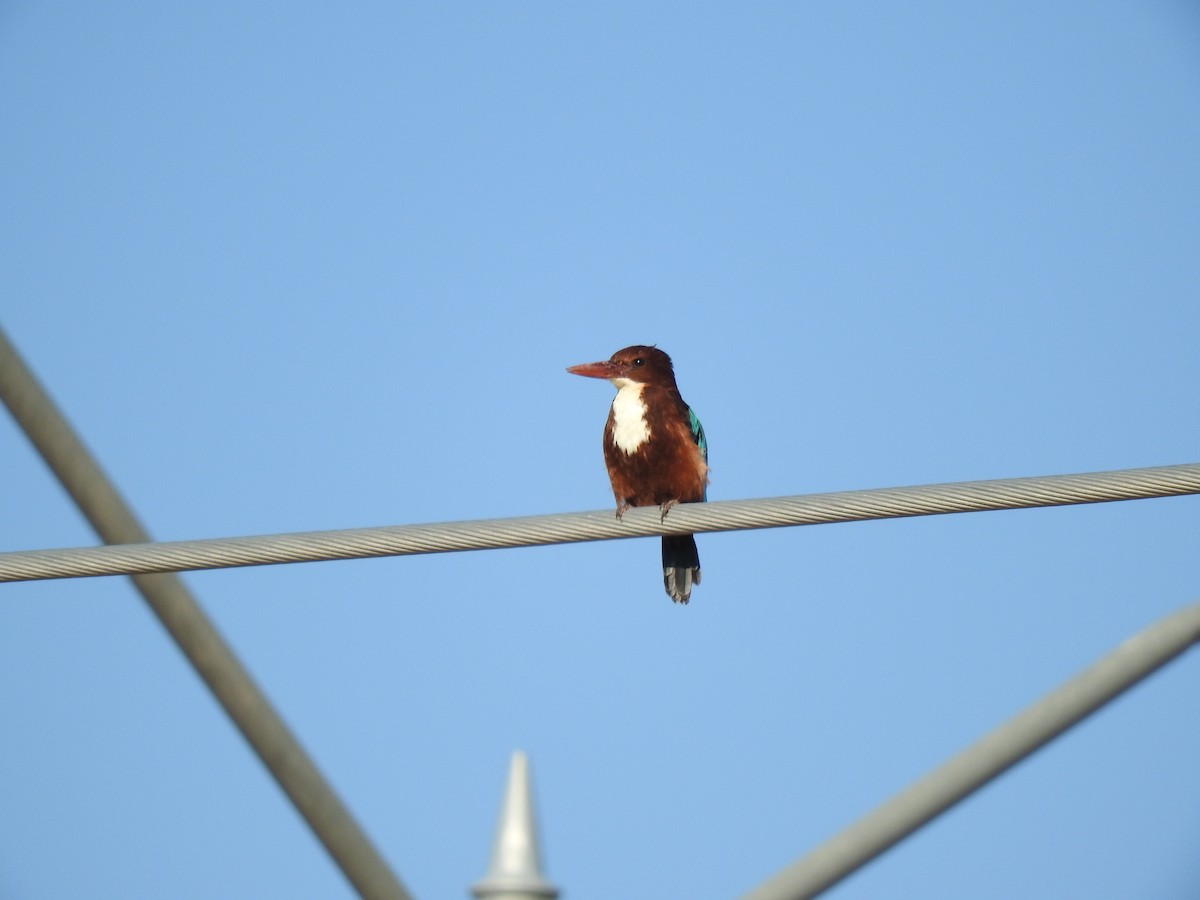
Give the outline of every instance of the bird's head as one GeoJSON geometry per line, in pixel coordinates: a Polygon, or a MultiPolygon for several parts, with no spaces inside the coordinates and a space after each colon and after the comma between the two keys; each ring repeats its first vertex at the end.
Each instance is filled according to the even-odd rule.
{"type": "Polygon", "coordinates": [[[567,367],[567,372],[587,377],[607,379],[619,389],[631,383],[663,383],[674,384],[673,367],[669,355],[653,346],[635,345],[616,351],[609,360],[567,367]]]}

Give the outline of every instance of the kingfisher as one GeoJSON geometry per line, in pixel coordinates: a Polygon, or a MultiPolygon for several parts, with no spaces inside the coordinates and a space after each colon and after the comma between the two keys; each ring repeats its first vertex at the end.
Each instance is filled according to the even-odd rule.
{"type": "MultiPolygon", "coordinates": [[[[699,419],[679,393],[670,356],[653,346],[634,345],[615,352],[609,360],[572,366],[566,371],[582,376],[606,379],[617,388],[604,431],[603,454],[616,501],[618,520],[631,507],[659,505],[662,520],[677,502],[704,502],[708,477],[707,441],[699,419]]],[[[701,568],[693,534],[662,536],[662,559],[665,590],[674,602],[687,604],[693,585],[701,583],[701,568]]]]}

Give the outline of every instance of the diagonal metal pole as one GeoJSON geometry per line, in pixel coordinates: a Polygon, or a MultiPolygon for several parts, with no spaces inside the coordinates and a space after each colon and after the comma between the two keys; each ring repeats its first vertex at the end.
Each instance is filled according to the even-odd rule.
{"type": "MultiPolygon", "coordinates": [[[[130,576],[139,592],[362,898],[375,900],[409,900],[410,896],[365,834],[178,577],[172,574],[146,574],[130,576]]],[[[150,537],[0,328],[0,398],[102,540],[108,544],[145,543],[150,537]]]]}
{"type": "Polygon", "coordinates": [[[744,896],[742,900],[804,900],[825,891],[1049,742],[1200,641],[1200,603],[1176,611],[1121,644],[1097,662],[816,849],[744,896]]]}

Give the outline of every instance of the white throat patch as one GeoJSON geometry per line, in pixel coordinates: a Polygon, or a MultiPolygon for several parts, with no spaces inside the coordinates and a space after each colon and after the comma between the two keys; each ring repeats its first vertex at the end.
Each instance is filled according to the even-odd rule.
{"type": "Polygon", "coordinates": [[[646,406],[642,399],[644,384],[623,378],[610,379],[619,390],[612,406],[614,419],[613,440],[616,446],[627,454],[632,454],[650,438],[650,429],[646,419],[646,406]]]}

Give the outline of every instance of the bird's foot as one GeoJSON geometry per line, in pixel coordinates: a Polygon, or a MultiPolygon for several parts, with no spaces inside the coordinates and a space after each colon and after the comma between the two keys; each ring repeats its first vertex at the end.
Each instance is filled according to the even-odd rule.
{"type": "Polygon", "coordinates": [[[624,514],[632,505],[628,502],[623,500],[618,502],[615,515],[618,520],[622,520],[624,514]]]}
{"type": "Polygon", "coordinates": [[[672,499],[666,501],[660,505],[660,523],[665,521],[665,518],[670,509],[679,501],[672,499]]]}

